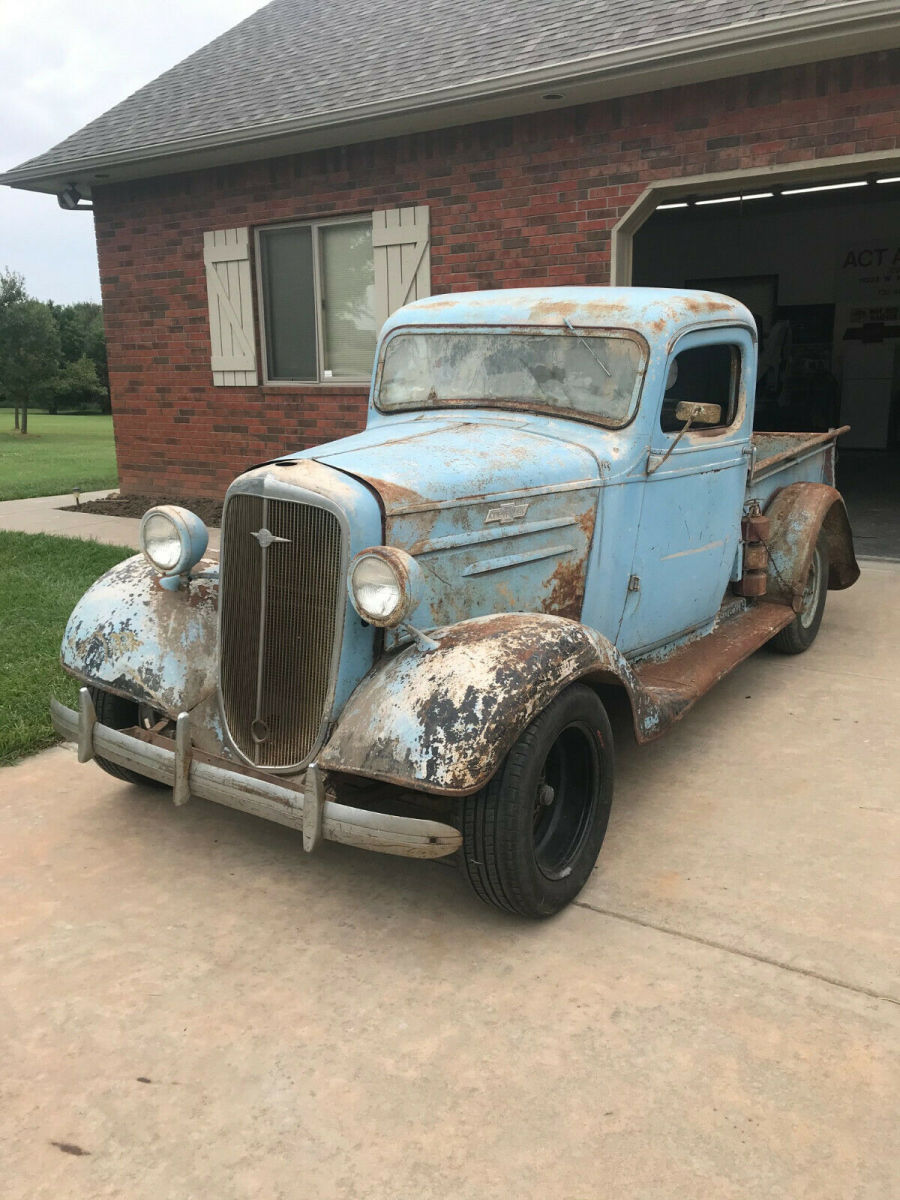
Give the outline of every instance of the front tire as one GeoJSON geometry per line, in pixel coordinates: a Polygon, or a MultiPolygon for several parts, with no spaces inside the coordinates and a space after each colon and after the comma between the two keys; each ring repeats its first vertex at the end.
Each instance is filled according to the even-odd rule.
{"type": "Polygon", "coordinates": [[[800,609],[793,621],[776,635],[769,643],[774,650],[783,654],[799,654],[808,649],[815,639],[822,621],[828,586],[828,547],[824,536],[820,533],[813,555],[800,609]]]}
{"type": "MultiPolygon", "coordinates": [[[[91,686],[89,690],[93,702],[97,718],[100,723],[116,730],[126,729],[141,723],[138,703],[91,686]]],[[[103,771],[117,779],[136,784],[161,788],[167,786],[159,781],[142,775],[127,768],[95,755],[94,760],[103,771]]]]}
{"type": "Polygon", "coordinates": [[[564,691],[523,731],[488,786],[463,801],[463,860],[465,873],[476,894],[488,904],[531,918],[550,917],[571,902],[583,888],[595,864],[607,829],[613,792],[614,753],[611,729],[603,704],[591,689],[577,683],[564,691]]]}

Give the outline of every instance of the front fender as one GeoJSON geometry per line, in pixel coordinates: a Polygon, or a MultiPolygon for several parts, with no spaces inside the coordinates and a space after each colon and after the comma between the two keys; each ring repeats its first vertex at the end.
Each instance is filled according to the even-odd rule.
{"type": "Polygon", "coordinates": [[[218,592],[218,570],[213,560],[203,560],[183,590],[173,591],[161,588],[158,575],[140,554],[115,565],[86,592],[70,615],[60,653],[64,669],[81,681],[136,701],[145,702],[173,717],[190,710],[212,693],[216,686],[216,619],[218,592]]]}
{"type": "Polygon", "coordinates": [[[765,513],[771,522],[768,544],[769,552],[767,592],[791,603],[797,612],[807,579],[814,549],[821,530],[828,545],[829,567],[828,588],[837,590],[849,587],[859,578],[860,572],[855,556],[850,525],[843,499],[835,488],[821,483],[802,482],[789,485],[776,494],[765,513]]]}
{"type": "Polygon", "coordinates": [[[509,613],[478,617],[431,633],[439,647],[428,652],[411,645],[380,661],[352,694],[317,762],[327,770],[362,776],[427,792],[466,796],[485,785],[525,726],[568,684],[584,676],[623,683],[631,690],[635,680],[623,658],[605,638],[575,621],[543,614],[509,613]]]}

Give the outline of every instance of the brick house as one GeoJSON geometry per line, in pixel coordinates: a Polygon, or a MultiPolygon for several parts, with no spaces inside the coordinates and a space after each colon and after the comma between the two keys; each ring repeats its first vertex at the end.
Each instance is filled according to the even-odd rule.
{"type": "Polygon", "coordinates": [[[873,448],[893,444],[900,319],[900,11],[895,0],[824,3],[820,0],[606,0],[474,5],[468,0],[379,1],[360,19],[355,5],[276,0],[56,147],[1,177],[7,185],[58,194],[62,206],[93,204],[122,490],[217,497],[240,470],[274,455],[354,432],[362,426],[377,324],[404,300],[429,293],[547,283],[703,283],[747,299],[765,326],[790,325],[792,347],[837,380],[841,420],[860,416],[873,448]],[[871,267],[886,268],[874,286],[871,267]]]}

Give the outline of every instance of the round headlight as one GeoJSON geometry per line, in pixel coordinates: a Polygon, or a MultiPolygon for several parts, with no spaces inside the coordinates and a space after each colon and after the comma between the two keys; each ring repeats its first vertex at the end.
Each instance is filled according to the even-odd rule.
{"type": "Polygon", "coordinates": [[[141,520],[139,538],[141,549],[151,566],[166,576],[184,574],[199,562],[206,550],[208,542],[208,532],[202,520],[188,509],[167,505],[149,509],[141,520]]]}
{"type": "Polygon", "coordinates": [[[352,563],[349,579],[350,598],[356,610],[363,619],[376,626],[392,628],[404,621],[416,607],[421,591],[419,569],[414,559],[403,551],[390,547],[375,547],[361,552],[352,563]]]}

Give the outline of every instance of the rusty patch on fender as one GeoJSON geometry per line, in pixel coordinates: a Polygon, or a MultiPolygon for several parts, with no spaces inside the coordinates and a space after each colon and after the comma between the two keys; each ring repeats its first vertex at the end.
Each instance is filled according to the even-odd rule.
{"type": "Polygon", "coordinates": [[[67,623],[61,652],[63,668],[80,680],[169,713],[192,707],[214,690],[218,580],[211,574],[190,578],[185,586],[175,591],[161,587],[159,577],[139,555],[112,568],[93,585],[76,606],[67,623]]]}
{"type": "Polygon", "coordinates": [[[324,768],[405,784],[418,790],[463,795],[484,785],[520,731],[563,685],[594,670],[618,676],[621,660],[616,651],[579,623],[544,614],[508,613],[473,619],[449,628],[433,631],[438,648],[425,653],[409,647],[386,661],[361,684],[342,713],[335,734],[323,749],[319,759],[324,768]]]}
{"type": "Polygon", "coordinates": [[[542,612],[575,620],[580,619],[584,601],[585,587],[585,564],[583,558],[576,561],[561,561],[549,578],[543,584],[549,591],[542,603],[542,612]]]}
{"type": "Polygon", "coordinates": [[[810,482],[801,482],[789,485],[776,494],[765,512],[771,523],[767,547],[769,555],[767,592],[792,603],[802,595],[818,536],[824,537],[827,546],[829,566],[828,589],[843,589],[852,585],[859,577],[859,568],[855,558],[851,529],[841,494],[829,485],[810,482]]]}
{"type": "Polygon", "coordinates": [[[579,526],[584,534],[584,535],[589,546],[593,536],[596,517],[596,509],[592,506],[576,518],[579,526]]]}

